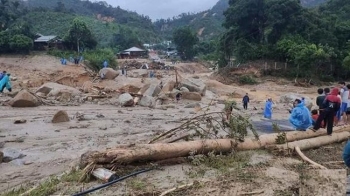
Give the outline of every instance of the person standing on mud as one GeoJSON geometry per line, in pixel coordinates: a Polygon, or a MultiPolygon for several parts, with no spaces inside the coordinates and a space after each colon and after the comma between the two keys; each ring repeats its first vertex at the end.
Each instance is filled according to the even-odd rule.
{"type": "Polygon", "coordinates": [[[6,75],[6,71],[2,71],[4,72],[0,73],[0,82],[5,75],[6,75]]]}
{"type": "Polygon", "coordinates": [[[268,99],[265,104],[264,115],[265,118],[270,119],[272,118],[272,111],[273,103],[271,98],[268,98],[268,99]]]}
{"type": "Polygon", "coordinates": [[[248,94],[247,92],[246,94],[243,98],[242,103],[243,101],[243,107],[246,111],[247,110],[249,101],[250,101],[248,94]]]}
{"type": "Polygon", "coordinates": [[[337,96],[339,92],[339,89],[337,88],[333,88],[330,94],[325,97],[324,103],[325,107],[324,110],[318,118],[313,128],[312,129],[315,133],[321,126],[321,122],[325,119],[326,119],[327,133],[330,137],[332,135],[333,129],[334,117],[339,109],[340,109],[341,101],[339,97],[337,96]]]}
{"type": "Polygon", "coordinates": [[[12,90],[12,89],[10,81],[10,74],[5,74],[4,76],[0,81],[0,93],[2,93],[5,88],[6,86],[6,88],[10,93],[12,90]]]}

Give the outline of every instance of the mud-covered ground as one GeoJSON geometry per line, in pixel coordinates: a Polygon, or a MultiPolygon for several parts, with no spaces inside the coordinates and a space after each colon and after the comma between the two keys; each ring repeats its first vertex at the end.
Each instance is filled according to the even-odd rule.
{"type": "MultiPolygon", "coordinates": [[[[197,111],[192,108],[185,108],[186,105],[195,101],[182,100],[180,103],[170,102],[171,107],[165,110],[161,109],[153,109],[140,106],[129,108],[112,105],[107,101],[99,101],[80,104],[76,106],[41,106],[33,108],[12,108],[8,106],[0,106],[0,142],[4,145],[0,150],[11,150],[24,156],[8,163],[1,163],[0,182],[0,192],[11,190],[13,187],[41,182],[50,176],[60,174],[75,167],[79,161],[81,154],[93,150],[102,150],[121,144],[127,144],[146,143],[160,133],[181,125],[181,119],[194,117],[197,111]],[[51,119],[58,110],[65,110],[71,118],[69,123],[52,124],[51,119]],[[28,122],[22,124],[13,124],[16,119],[24,119],[28,122]],[[84,115],[84,120],[73,118],[77,112],[84,115]]],[[[161,164],[159,169],[142,174],[95,193],[93,195],[157,195],[166,190],[182,185],[191,184],[186,188],[168,195],[298,195],[305,171],[313,170],[296,156],[284,157],[273,155],[266,151],[237,152],[226,156],[190,157],[186,159],[180,159],[168,164],[161,164]]],[[[200,103],[202,107],[209,107],[210,111],[222,111],[224,107],[223,101],[228,99],[237,101],[239,109],[242,94],[249,93],[251,102],[247,111],[240,110],[240,113],[250,117],[259,134],[267,134],[272,132],[272,122],[279,124],[282,130],[293,130],[287,121],[289,105],[279,103],[279,96],[290,92],[299,93],[310,97],[314,100],[316,88],[308,88],[296,87],[288,81],[281,82],[267,81],[262,80],[259,85],[225,85],[219,82],[201,67],[194,65],[179,64],[182,78],[192,76],[189,68],[195,71],[195,76],[204,80],[207,86],[207,94],[200,103]],[[262,119],[262,110],[267,97],[272,97],[276,103],[272,121],[262,119]],[[212,106],[207,106],[213,101],[218,102],[212,106]]],[[[67,76],[77,79],[70,85],[78,88],[89,78],[82,67],[60,65],[58,59],[42,55],[31,57],[0,57],[1,66],[11,72],[17,81],[13,81],[14,89],[20,89],[25,86],[34,90],[47,81],[55,81],[67,76]]],[[[95,180],[88,183],[77,183],[81,175],[79,171],[68,176],[64,176],[60,182],[49,184],[44,184],[42,189],[38,189],[38,195],[50,195],[45,192],[44,187],[52,187],[54,195],[65,194],[71,194],[95,186],[101,182],[95,180]]],[[[341,157],[343,143],[304,152],[311,159],[331,169],[344,169],[341,157]]],[[[139,84],[139,79],[135,78],[126,79],[119,76],[116,81],[103,81],[97,85],[106,85],[111,88],[130,83],[139,84]]],[[[150,166],[145,166],[121,168],[116,172],[119,176],[150,166]]],[[[161,80],[165,82],[170,79],[174,79],[174,74],[164,74],[161,80]]],[[[0,101],[3,102],[11,98],[6,95],[1,95],[0,101]]],[[[252,137],[252,133],[248,133],[248,137],[252,137]]],[[[342,186],[340,181],[338,187],[342,186]]]]}

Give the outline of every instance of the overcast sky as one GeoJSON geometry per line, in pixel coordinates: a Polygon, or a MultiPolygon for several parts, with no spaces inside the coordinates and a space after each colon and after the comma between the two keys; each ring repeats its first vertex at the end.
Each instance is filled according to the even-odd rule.
{"type": "Polygon", "coordinates": [[[171,18],[178,15],[182,13],[203,11],[209,9],[215,5],[219,0],[104,0],[109,4],[116,7],[119,6],[124,9],[131,11],[135,11],[140,14],[147,15],[153,20],[164,18],[163,19],[171,18]]]}

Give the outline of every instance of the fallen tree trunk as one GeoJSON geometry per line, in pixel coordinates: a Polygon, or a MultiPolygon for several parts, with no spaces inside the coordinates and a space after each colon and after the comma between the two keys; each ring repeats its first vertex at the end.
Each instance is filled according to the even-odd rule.
{"type": "MultiPolygon", "coordinates": [[[[232,139],[200,140],[187,142],[167,143],[143,144],[133,146],[128,148],[122,147],[110,149],[103,152],[88,152],[82,155],[81,158],[80,167],[84,168],[90,163],[101,164],[99,165],[115,163],[121,164],[124,163],[130,163],[140,161],[154,161],[200,154],[205,154],[209,152],[229,152],[233,149],[240,150],[248,150],[259,149],[270,145],[275,144],[278,134],[269,134],[260,136],[260,140],[252,139],[246,139],[242,143],[232,139]]],[[[299,146],[301,150],[304,150],[329,144],[335,142],[344,140],[350,136],[350,132],[341,132],[344,131],[349,131],[350,127],[345,127],[335,130],[342,133],[334,133],[332,137],[328,136],[324,136],[307,140],[292,142],[299,139],[305,139],[325,135],[326,131],[324,130],[316,132],[310,131],[305,132],[295,131],[286,133],[288,144],[281,145],[277,145],[277,149],[289,148],[293,149],[297,146],[299,146]],[[312,141],[316,141],[309,144],[308,140],[312,141]],[[334,139],[330,141],[326,139],[334,139]]]]}
{"type": "Polygon", "coordinates": [[[329,144],[342,142],[348,140],[350,136],[350,133],[346,131],[338,133],[333,133],[332,136],[322,136],[315,138],[306,139],[292,142],[285,144],[280,145],[276,145],[274,148],[277,150],[282,151],[286,151],[290,150],[294,151],[296,147],[299,147],[301,151],[302,150],[307,150],[320,147],[321,146],[329,145],[329,144]]]}
{"type": "Polygon", "coordinates": [[[321,169],[327,169],[327,168],[313,161],[303,154],[298,146],[294,148],[296,149],[295,150],[300,157],[305,161],[315,166],[320,168],[321,169]]]}

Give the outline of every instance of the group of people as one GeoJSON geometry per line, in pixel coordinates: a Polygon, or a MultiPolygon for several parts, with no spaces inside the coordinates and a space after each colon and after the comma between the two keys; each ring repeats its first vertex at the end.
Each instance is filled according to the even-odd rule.
{"type": "MultiPolygon", "coordinates": [[[[295,99],[293,103],[293,108],[289,110],[290,114],[289,121],[294,127],[296,130],[305,131],[309,128],[315,132],[321,128],[327,128],[327,134],[331,136],[333,131],[334,126],[348,123],[350,112],[349,108],[350,104],[349,102],[350,100],[349,94],[350,84],[346,85],[345,82],[339,82],[337,87],[335,87],[332,89],[328,88],[322,89],[318,89],[318,93],[319,95],[316,99],[316,104],[318,107],[318,109],[310,111],[305,105],[305,100],[303,97],[300,99],[295,99]]],[[[266,102],[263,114],[265,118],[272,119],[272,112],[274,103],[270,97],[266,102]]],[[[249,97],[246,95],[242,101],[245,110],[249,101],[249,97]]]]}
{"type": "Polygon", "coordinates": [[[3,92],[5,88],[10,92],[12,91],[12,89],[10,81],[10,74],[5,71],[4,70],[1,74],[0,72],[0,93],[2,93],[3,92]]]}

